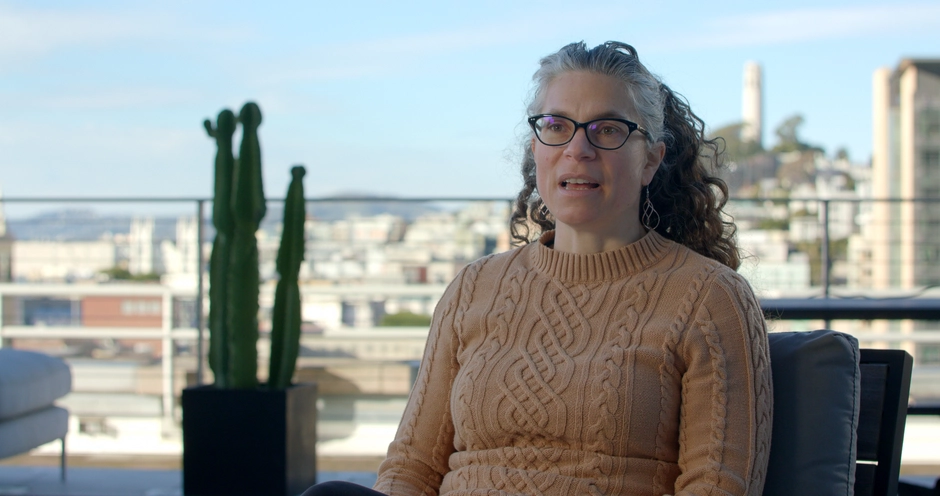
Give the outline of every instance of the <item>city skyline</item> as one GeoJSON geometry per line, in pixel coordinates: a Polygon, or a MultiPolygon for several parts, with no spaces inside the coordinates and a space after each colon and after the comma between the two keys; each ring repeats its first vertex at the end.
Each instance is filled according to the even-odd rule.
{"type": "Polygon", "coordinates": [[[583,40],[592,45],[615,38],[636,45],[642,61],[688,99],[712,130],[741,119],[742,71],[747,60],[760,63],[764,72],[763,142],[768,147],[776,141],[772,131],[785,118],[798,112],[806,118],[800,137],[833,153],[844,146],[855,161],[867,161],[871,153],[871,75],[876,68],[896,65],[903,58],[937,57],[940,38],[933,26],[940,15],[940,5],[913,1],[892,6],[840,1],[756,5],[740,2],[711,6],[675,2],[644,7],[643,13],[626,7],[590,7],[573,16],[567,3],[477,3],[475,7],[449,7],[427,3],[393,7],[377,3],[313,7],[300,3],[264,9],[210,2],[193,5],[177,2],[154,5],[86,1],[73,3],[0,1],[0,147],[0,187],[6,197],[93,196],[211,196],[213,145],[200,126],[225,106],[237,111],[246,100],[258,101],[265,116],[261,129],[267,196],[283,197],[292,163],[305,163],[309,172],[306,184],[309,197],[355,192],[403,196],[511,197],[519,186],[516,160],[523,132],[523,105],[538,59],[570,41],[583,40]],[[376,122],[389,125],[376,133],[376,122]]]}

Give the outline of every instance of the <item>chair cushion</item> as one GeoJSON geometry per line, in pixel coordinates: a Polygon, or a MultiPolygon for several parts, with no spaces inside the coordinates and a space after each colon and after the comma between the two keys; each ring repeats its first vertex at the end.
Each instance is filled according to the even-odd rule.
{"type": "Polygon", "coordinates": [[[791,332],[769,333],[769,340],[774,392],[774,410],[771,448],[764,495],[787,496],[806,494],[852,495],[855,477],[856,439],[859,405],[860,382],[858,341],[850,335],[827,330],[808,332],[791,332]]]}
{"type": "Polygon", "coordinates": [[[59,407],[51,406],[19,417],[0,422],[0,458],[16,455],[63,437],[67,434],[69,414],[67,410],[59,407]]]}
{"type": "Polygon", "coordinates": [[[15,417],[36,410],[52,406],[54,401],[71,391],[71,373],[68,365],[61,359],[36,352],[9,348],[0,348],[0,420],[15,417]]]}

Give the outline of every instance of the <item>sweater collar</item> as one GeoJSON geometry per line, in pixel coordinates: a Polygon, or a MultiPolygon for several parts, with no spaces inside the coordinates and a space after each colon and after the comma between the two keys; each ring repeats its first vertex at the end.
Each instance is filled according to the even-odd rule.
{"type": "Polygon", "coordinates": [[[654,231],[650,231],[641,239],[631,244],[615,250],[592,254],[580,254],[560,252],[546,246],[553,243],[555,231],[548,231],[542,235],[536,243],[532,243],[532,260],[536,269],[558,279],[574,282],[596,282],[604,280],[613,280],[636,274],[657,262],[670,250],[675,248],[675,243],[663,237],[654,231]]]}

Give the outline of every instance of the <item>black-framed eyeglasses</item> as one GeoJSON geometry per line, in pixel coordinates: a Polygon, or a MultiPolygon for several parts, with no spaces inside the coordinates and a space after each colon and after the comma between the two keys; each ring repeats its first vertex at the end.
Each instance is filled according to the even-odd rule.
{"type": "Polygon", "coordinates": [[[637,131],[643,134],[648,140],[652,141],[651,134],[636,123],[625,119],[611,118],[597,119],[582,123],[563,116],[550,114],[540,114],[528,118],[528,123],[532,128],[540,142],[549,146],[561,146],[570,142],[579,128],[583,128],[589,143],[597,148],[605,150],[614,150],[623,146],[633,132],[637,131]]]}

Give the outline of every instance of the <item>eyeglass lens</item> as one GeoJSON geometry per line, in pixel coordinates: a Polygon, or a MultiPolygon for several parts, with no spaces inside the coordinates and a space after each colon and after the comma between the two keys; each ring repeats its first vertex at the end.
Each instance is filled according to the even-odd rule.
{"type": "MultiPolygon", "coordinates": [[[[618,148],[624,144],[632,132],[625,123],[612,120],[595,120],[586,123],[585,128],[588,140],[592,145],[600,148],[613,149],[618,148]]],[[[540,140],[547,145],[563,145],[570,141],[576,132],[578,127],[575,122],[567,118],[559,116],[542,116],[535,121],[534,126],[540,140]]]]}

